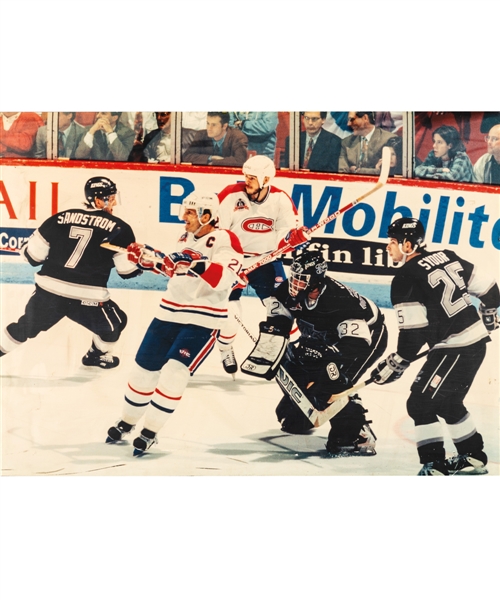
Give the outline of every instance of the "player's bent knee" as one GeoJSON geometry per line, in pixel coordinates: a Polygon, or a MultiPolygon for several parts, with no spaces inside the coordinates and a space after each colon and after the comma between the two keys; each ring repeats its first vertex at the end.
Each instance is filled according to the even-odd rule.
{"type": "Polygon", "coordinates": [[[190,373],[188,367],[176,360],[170,359],[162,369],[158,384],[158,387],[162,389],[168,390],[169,394],[176,396],[182,396],[183,393],[189,381],[190,373]]]}
{"type": "Polygon", "coordinates": [[[140,392],[142,391],[147,392],[152,392],[155,388],[158,382],[161,371],[150,371],[135,363],[129,377],[129,385],[140,392]]]}

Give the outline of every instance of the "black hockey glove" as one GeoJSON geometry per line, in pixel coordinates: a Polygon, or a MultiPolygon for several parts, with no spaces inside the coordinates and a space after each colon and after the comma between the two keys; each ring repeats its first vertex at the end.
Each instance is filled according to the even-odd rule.
{"type": "Polygon", "coordinates": [[[500,324],[500,320],[498,315],[497,308],[487,308],[481,303],[479,307],[478,311],[487,330],[491,332],[499,328],[500,324]]]}
{"type": "Polygon", "coordinates": [[[377,368],[371,372],[371,378],[373,378],[375,383],[381,385],[392,382],[400,378],[405,370],[410,365],[409,361],[403,358],[396,353],[392,353],[383,361],[378,364],[377,368]]]}

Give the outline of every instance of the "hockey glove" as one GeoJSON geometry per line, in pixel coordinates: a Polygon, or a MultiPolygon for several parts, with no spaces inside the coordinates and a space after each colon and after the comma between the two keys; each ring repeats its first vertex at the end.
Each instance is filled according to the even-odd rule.
{"type": "Polygon", "coordinates": [[[498,315],[497,308],[487,308],[481,303],[478,310],[484,324],[489,333],[499,328],[500,324],[500,320],[498,315]]]}
{"type": "Polygon", "coordinates": [[[280,241],[278,245],[278,249],[284,248],[286,246],[290,246],[292,250],[296,250],[301,249],[308,245],[310,242],[311,237],[309,233],[307,228],[304,226],[300,228],[293,229],[280,241]]]}
{"type": "Polygon", "coordinates": [[[162,274],[162,262],[165,256],[162,252],[156,250],[150,246],[134,242],[127,247],[127,259],[138,266],[141,270],[150,270],[158,274],[162,274]]]}
{"type": "Polygon", "coordinates": [[[405,370],[410,365],[409,361],[403,358],[396,353],[392,353],[383,361],[378,364],[377,368],[371,372],[371,377],[375,383],[381,385],[392,382],[400,378],[405,370]]]}
{"type": "Polygon", "coordinates": [[[187,249],[182,252],[175,252],[165,256],[161,269],[166,276],[171,277],[175,274],[183,270],[187,271],[193,261],[201,259],[202,255],[198,252],[187,249]]]}

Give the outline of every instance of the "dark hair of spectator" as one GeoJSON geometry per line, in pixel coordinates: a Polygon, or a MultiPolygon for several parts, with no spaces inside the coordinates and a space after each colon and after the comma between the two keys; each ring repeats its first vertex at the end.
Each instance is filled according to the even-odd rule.
{"type": "MultiPolygon", "coordinates": [[[[320,112],[320,118],[323,120],[325,120],[327,116],[327,112],[320,112]]],[[[308,111],[303,111],[300,113],[302,117],[305,113],[306,112],[308,111]]]]}
{"type": "Polygon", "coordinates": [[[120,112],[111,112],[110,114],[113,116],[118,116],[119,119],[122,113],[120,112]]]}
{"type": "Polygon", "coordinates": [[[440,135],[446,143],[452,145],[448,152],[448,155],[452,161],[458,152],[465,152],[466,149],[461,139],[458,131],[454,126],[444,125],[440,127],[433,131],[433,139],[436,134],[440,135]]]}
{"type": "Polygon", "coordinates": [[[403,144],[402,142],[402,138],[398,137],[393,137],[388,140],[385,144],[385,146],[393,148],[396,156],[396,163],[395,167],[391,167],[390,172],[390,176],[393,176],[395,174],[402,175],[402,148],[403,144]]]}
{"type": "Polygon", "coordinates": [[[375,113],[373,112],[356,112],[356,115],[360,118],[361,118],[365,115],[367,115],[371,124],[375,124],[375,113]]]}
{"type": "Polygon", "coordinates": [[[71,115],[71,121],[74,121],[76,116],[76,112],[63,112],[63,114],[67,115],[71,115]]]}
{"type": "Polygon", "coordinates": [[[228,112],[209,112],[208,111],[207,116],[212,117],[220,117],[221,121],[222,126],[223,125],[227,123],[228,124],[230,120],[230,113],[228,112]]]}

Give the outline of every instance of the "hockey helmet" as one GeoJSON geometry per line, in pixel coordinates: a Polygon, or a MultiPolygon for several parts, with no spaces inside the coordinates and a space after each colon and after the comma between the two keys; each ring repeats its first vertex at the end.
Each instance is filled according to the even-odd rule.
{"type": "Polygon", "coordinates": [[[106,206],[109,201],[110,196],[117,194],[117,187],[115,183],[108,178],[100,176],[90,178],[86,183],[84,190],[86,200],[91,205],[95,207],[95,200],[99,199],[103,200],[106,206]]]}
{"type": "Polygon", "coordinates": [[[403,245],[405,241],[410,241],[414,252],[419,247],[424,245],[425,235],[425,230],[423,225],[417,218],[405,217],[395,220],[388,228],[387,234],[389,238],[396,239],[399,245],[403,245]]]}
{"type": "Polygon", "coordinates": [[[260,155],[256,155],[251,157],[243,164],[242,171],[244,175],[248,175],[256,177],[260,188],[264,188],[264,180],[267,176],[269,179],[265,185],[268,186],[276,174],[276,169],[272,160],[266,156],[260,155]]]}
{"type": "Polygon", "coordinates": [[[299,293],[318,288],[323,286],[324,280],[328,267],[327,263],[323,257],[322,253],[318,251],[304,251],[301,255],[297,256],[291,266],[289,281],[288,286],[290,295],[295,298],[299,293]]]}
{"type": "Polygon", "coordinates": [[[200,192],[193,192],[183,199],[182,206],[182,211],[190,209],[196,211],[200,225],[203,225],[201,218],[206,211],[210,211],[211,219],[209,222],[215,222],[217,218],[219,207],[219,200],[216,194],[211,192],[206,193],[200,192]]]}

